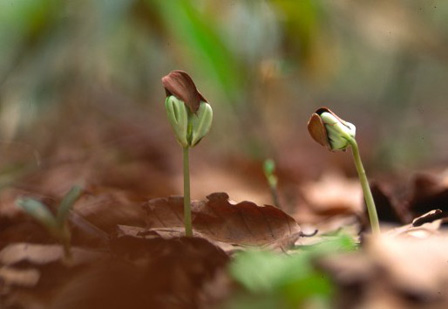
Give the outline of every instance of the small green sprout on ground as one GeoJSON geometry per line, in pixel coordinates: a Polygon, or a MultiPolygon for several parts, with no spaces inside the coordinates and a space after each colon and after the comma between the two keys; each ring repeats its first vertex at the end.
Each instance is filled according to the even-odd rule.
{"type": "Polygon", "coordinates": [[[162,83],[165,89],[166,93],[165,107],[169,121],[174,131],[176,139],[183,149],[184,196],[184,218],[185,232],[186,236],[193,236],[192,230],[190,198],[189,156],[189,149],[197,145],[208,132],[210,130],[213,118],[213,112],[211,107],[207,101],[197,89],[191,77],[184,71],[177,70],[171,72],[162,78],[162,83]]]}
{"type": "Polygon", "coordinates": [[[263,168],[266,179],[267,179],[271,194],[274,205],[278,207],[278,208],[282,208],[281,207],[278,196],[278,192],[277,188],[278,180],[277,176],[275,174],[275,164],[274,160],[270,159],[268,159],[264,161],[263,168]]]}
{"type": "Polygon", "coordinates": [[[378,216],[373,198],[365,171],[361,159],[357,143],[355,139],[356,131],[356,127],[352,124],[341,119],[329,109],[324,107],[325,108],[320,108],[314,113],[312,115],[308,123],[308,130],[312,138],[321,145],[326,147],[331,151],[344,151],[351,146],[354,158],[355,164],[361,184],[369,216],[371,226],[373,234],[377,234],[380,232],[378,216]]]}
{"type": "Polygon", "coordinates": [[[68,262],[71,258],[70,246],[71,238],[71,234],[68,225],[68,217],[73,206],[76,201],[80,196],[82,191],[82,188],[78,186],[74,186],[64,197],[60,203],[55,216],[48,208],[48,207],[39,201],[31,198],[18,199],[15,203],[28,214],[38,221],[42,226],[46,228],[50,235],[56,239],[63,247],[65,259],[68,262]]]}

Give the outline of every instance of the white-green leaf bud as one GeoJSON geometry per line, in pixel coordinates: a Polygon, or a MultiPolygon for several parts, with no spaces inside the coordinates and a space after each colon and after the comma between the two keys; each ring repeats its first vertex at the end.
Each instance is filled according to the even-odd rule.
{"type": "Polygon", "coordinates": [[[184,147],[192,147],[199,143],[202,138],[207,134],[210,129],[213,117],[213,112],[211,107],[205,98],[197,89],[191,77],[185,71],[175,70],[162,78],[162,83],[165,89],[167,98],[165,104],[169,120],[174,130],[178,142],[184,147]]]}
{"type": "Polygon", "coordinates": [[[47,207],[39,201],[29,198],[24,199],[20,199],[16,201],[16,205],[18,206],[44,226],[49,230],[53,231],[57,229],[58,225],[56,220],[53,214],[49,211],[47,207]]]}
{"type": "Polygon", "coordinates": [[[332,114],[328,112],[325,112],[320,115],[327,131],[328,140],[331,146],[332,150],[345,150],[349,145],[349,140],[355,138],[356,132],[356,127],[350,123],[337,118],[332,114]]]}
{"type": "Polygon", "coordinates": [[[355,138],[356,132],[356,127],[352,124],[343,120],[327,108],[320,108],[314,113],[312,115],[308,123],[308,129],[310,134],[315,141],[333,151],[345,150],[355,138]]]}
{"type": "Polygon", "coordinates": [[[174,131],[177,140],[181,146],[185,147],[189,147],[188,136],[188,111],[185,103],[173,95],[166,97],[165,103],[165,107],[167,112],[168,119],[174,131]]]}
{"type": "Polygon", "coordinates": [[[194,146],[200,142],[200,141],[210,130],[213,118],[213,111],[210,105],[206,102],[201,101],[199,107],[198,111],[194,114],[190,115],[191,131],[191,137],[190,146],[194,146]]]}

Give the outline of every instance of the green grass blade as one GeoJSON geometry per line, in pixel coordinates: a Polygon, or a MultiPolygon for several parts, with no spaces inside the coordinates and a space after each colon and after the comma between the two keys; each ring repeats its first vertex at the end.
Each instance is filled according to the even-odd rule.
{"type": "Polygon", "coordinates": [[[223,89],[223,93],[229,97],[229,102],[233,103],[237,97],[241,90],[242,78],[244,71],[234,55],[228,48],[219,32],[217,22],[213,17],[198,9],[197,5],[189,1],[162,1],[146,0],[146,3],[153,11],[155,8],[162,17],[163,22],[174,38],[176,43],[186,48],[194,51],[193,67],[200,69],[218,84],[223,89]]]}

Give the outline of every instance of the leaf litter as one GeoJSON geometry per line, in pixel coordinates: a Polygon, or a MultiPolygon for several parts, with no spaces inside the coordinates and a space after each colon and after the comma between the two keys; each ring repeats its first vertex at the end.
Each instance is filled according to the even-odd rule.
{"type": "MultiPolygon", "coordinates": [[[[50,299],[34,298],[32,292],[25,293],[18,287],[35,286],[38,292],[44,282],[48,288],[48,269],[56,266],[62,254],[60,247],[55,245],[21,244],[5,247],[0,256],[8,256],[9,250],[17,250],[16,259],[9,262],[1,258],[3,281],[19,294],[10,293],[6,300],[28,306],[35,303],[52,308],[76,308],[80,303],[86,304],[86,308],[93,308],[104,302],[112,308],[127,304],[137,307],[156,306],[163,308],[195,306],[201,304],[218,304],[234,292],[225,268],[234,249],[243,250],[247,247],[289,248],[295,244],[300,248],[330,238],[321,233],[308,244],[304,239],[297,241],[303,231],[293,218],[277,208],[270,206],[259,206],[250,202],[233,203],[226,193],[215,193],[208,196],[206,201],[193,201],[193,225],[198,238],[186,239],[178,236],[183,235],[183,201],[181,197],[156,198],[144,203],[128,194],[106,189],[93,189],[77,202],[75,210],[108,231],[113,225],[114,220],[132,225],[121,225],[117,223],[119,232],[116,236],[110,235],[109,248],[103,247],[99,253],[96,249],[84,248],[92,258],[85,260],[74,272],[64,267],[56,267],[56,271],[49,272],[53,276],[65,276],[67,281],[58,286],[51,286],[52,292],[50,299]],[[130,217],[120,214],[103,221],[96,221],[91,214],[104,212],[108,208],[126,204],[132,209],[130,217]],[[31,253],[24,257],[23,246],[49,251],[40,258],[40,253],[31,253]],[[186,250],[184,256],[189,257],[186,262],[178,258],[181,250],[186,250]],[[218,286],[222,294],[211,293],[210,286],[218,286]],[[48,260],[47,266],[40,265],[39,258],[48,260]],[[23,302],[17,301],[17,295],[26,295],[23,302]],[[147,297],[148,289],[142,287],[154,287],[147,297]],[[120,290],[120,299],[108,295],[118,294],[120,290]],[[195,282],[198,273],[202,283],[195,282]],[[211,264],[199,266],[205,262],[204,258],[211,264]],[[174,284],[174,278],[183,278],[174,284]],[[197,273],[192,269],[204,269],[197,273]],[[193,251],[204,257],[198,258],[193,251]]],[[[434,210],[409,223],[386,232],[378,239],[374,238],[363,241],[363,249],[347,255],[319,258],[318,267],[328,274],[341,290],[336,299],[339,307],[350,308],[350,304],[378,305],[405,308],[411,304],[442,304],[447,300],[442,292],[447,275],[441,269],[448,258],[446,248],[438,244],[446,241],[446,232],[442,229],[444,218],[442,210],[434,210]],[[349,290],[354,289],[364,291],[360,296],[349,290]]],[[[321,231],[334,219],[327,215],[321,231]]],[[[343,212],[347,218],[357,218],[350,213],[343,212]]],[[[301,251],[289,250],[289,254],[294,255],[301,251]]]]}
{"type": "MultiPolygon", "coordinates": [[[[346,177],[339,175],[333,179],[335,189],[331,189],[325,179],[307,184],[288,183],[289,189],[295,186],[296,202],[290,216],[271,206],[258,206],[251,202],[232,203],[226,193],[210,194],[206,200],[193,202],[193,223],[197,237],[189,239],[183,238],[182,202],[176,197],[147,200],[156,196],[166,196],[175,190],[176,175],[169,176],[171,163],[164,155],[168,152],[164,143],[142,146],[139,140],[156,141],[161,132],[154,132],[152,137],[143,136],[123,121],[120,125],[137,138],[117,141],[113,148],[103,149],[87,159],[80,150],[81,138],[72,146],[60,141],[54,143],[64,147],[63,151],[42,153],[42,164],[14,177],[14,184],[0,191],[0,257],[13,252],[10,263],[0,259],[0,304],[6,308],[131,308],[211,308],[243,291],[226,270],[235,258],[235,247],[240,251],[256,247],[287,249],[280,256],[299,256],[317,243],[325,242],[341,233],[348,233],[356,241],[362,225],[363,207],[358,188],[346,177]],[[88,258],[80,258],[81,262],[68,267],[61,262],[62,251],[40,227],[13,206],[14,200],[21,196],[33,196],[53,206],[76,179],[84,179],[86,191],[74,207],[75,219],[71,220],[75,261],[79,248],[88,258]],[[317,228],[319,232],[315,238],[300,238],[302,231],[312,231],[317,228]],[[96,232],[82,226],[83,219],[90,224],[96,232]],[[31,248],[40,248],[38,253],[31,248]]],[[[385,212],[379,214],[381,220],[394,225],[378,239],[361,237],[361,248],[350,253],[320,257],[309,265],[325,272],[337,289],[334,307],[344,308],[375,307],[409,308],[422,306],[442,308],[447,306],[446,266],[447,256],[446,209],[448,202],[446,173],[427,172],[416,176],[411,183],[390,184],[382,181],[377,183],[376,202],[381,197],[385,212]],[[397,193],[403,186],[406,191],[397,193]]],[[[88,143],[95,144],[100,136],[93,135],[88,143]]],[[[310,287],[304,283],[301,288],[310,287]]]]}

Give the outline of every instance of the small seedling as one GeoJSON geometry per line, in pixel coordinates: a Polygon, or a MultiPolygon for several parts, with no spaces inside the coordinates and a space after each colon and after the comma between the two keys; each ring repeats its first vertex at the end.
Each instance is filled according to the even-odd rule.
{"type": "Polygon", "coordinates": [[[331,151],[344,151],[350,146],[352,149],[355,164],[361,184],[369,216],[371,226],[373,234],[377,234],[380,232],[378,216],[373,198],[365,171],[361,159],[357,143],[355,139],[356,131],[356,127],[352,124],[343,120],[327,108],[320,108],[314,113],[313,113],[308,123],[308,130],[312,138],[321,145],[326,147],[331,151]]]}
{"type": "Polygon", "coordinates": [[[264,161],[263,167],[264,173],[268,183],[270,189],[272,200],[275,206],[276,206],[281,209],[281,206],[279,202],[277,185],[278,183],[278,179],[276,175],[275,174],[275,163],[272,159],[268,159],[264,161]]]}
{"type": "Polygon", "coordinates": [[[189,149],[197,145],[208,132],[210,130],[213,118],[213,112],[211,107],[207,101],[197,89],[191,77],[184,71],[177,70],[171,72],[162,78],[162,83],[165,89],[166,93],[165,107],[169,121],[174,131],[176,139],[183,149],[184,198],[184,218],[185,232],[186,236],[193,236],[192,232],[190,190],[189,163],[189,149]]]}
{"type": "Polygon", "coordinates": [[[76,201],[80,196],[82,191],[82,188],[78,186],[74,186],[64,197],[60,203],[55,216],[48,208],[48,207],[39,201],[31,198],[18,199],[15,203],[28,214],[38,221],[41,225],[45,227],[51,236],[55,238],[63,246],[64,254],[66,261],[69,261],[71,257],[70,247],[71,235],[68,225],[68,217],[73,206],[76,201]]]}

